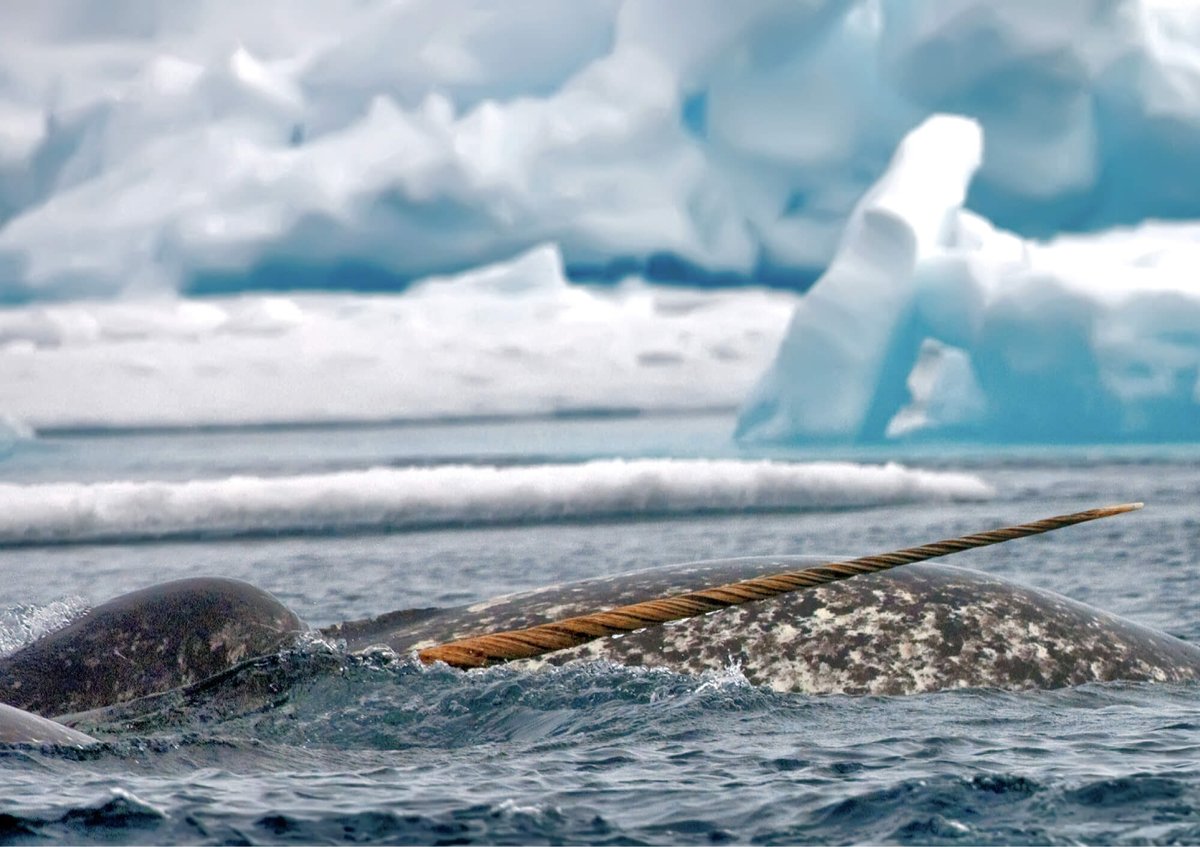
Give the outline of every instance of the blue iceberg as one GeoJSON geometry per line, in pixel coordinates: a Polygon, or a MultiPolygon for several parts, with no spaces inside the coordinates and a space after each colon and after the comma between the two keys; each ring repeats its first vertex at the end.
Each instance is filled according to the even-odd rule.
{"type": "Polygon", "coordinates": [[[296,289],[402,290],[420,276],[457,273],[554,242],[573,278],[616,279],[631,272],[716,285],[766,281],[804,289],[825,270],[857,199],[878,178],[902,137],[932,113],[958,113],[978,120],[990,145],[966,204],[996,224],[1030,238],[1135,224],[1146,218],[1200,218],[1200,197],[1183,175],[1200,173],[1200,70],[1195,39],[1200,13],[1193,4],[1099,0],[1053,3],[958,0],[763,0],[736,4],[682,0],[526,0],[499,8],[489,1],[260,3],[233,12],[223,3],[125,2],[95,13],[72,0],[0,8],[0,301],[296,289]]]}
{"type": "Polygon", "coordinates": [[[911,133],[901,145],[888,171],[857,205],[829,269],[799,303],[775,360],[741,409],[737,436],[747,443],[873,443],[899,439],[948,438],[1052,443],[1194,439],[1200,430],[1200,294],[1200,223],[1155,223],[1035,243],[999,229],[962,207],[970,181],[982,159],[982,132],[973,120],[935,115],[911,133]]]}

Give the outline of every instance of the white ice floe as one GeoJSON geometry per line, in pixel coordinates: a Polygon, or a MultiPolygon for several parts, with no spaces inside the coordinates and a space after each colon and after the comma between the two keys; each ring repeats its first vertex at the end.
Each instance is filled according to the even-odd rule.
{"type": "Polygon", "coordinates": [[[632,280],[614,288],[589,288],[566,283],[557,250],[546,246],[511,262],[420,284],[403,295],[246,295],[198,300],[165,298],[110,302],[83,301],[0,310],[0,408],[35,428],[71,426],[181,426],[278,422],[357,421],[552,413],[583,410],[658,411],[736,406],[770,359],[797,298],[786,293],[747,288],[713,291],[655,287],[632,280]]]}

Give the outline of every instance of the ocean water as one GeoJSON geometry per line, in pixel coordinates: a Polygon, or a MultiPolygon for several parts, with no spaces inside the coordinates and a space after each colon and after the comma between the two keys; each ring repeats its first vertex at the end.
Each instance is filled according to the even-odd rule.
{"type": "MultiPolygon", "coordinates": [[[[704,678],[593,663],[528,673],[505,668],[467,673],[419,666],[405,658],[344,656],[327,645],[308,645],[291,658],[299,670],[275,708],[131,734],[113,732],[93,751],[0,746],[0,843],[146,843],[1184,843],[1200,841],[1200,710],[1196,685],[1106,684],[1049,692],[958,691],[889,699],[783,694],[747,685],[736,664],[704,678]]],[[[331,428],[61,431],[13,443],[0,461],[4,508],[0,525],[0,649],[12,649],[93,603],[154,582],[200,573],[244,578],[274,593],[314,627],[404,607],[457,604],[545,584],[700,558],[791,553],[864,554],[1107,503],[1145,500],[1143,512],[954,557],[955,562],[1056,591],[1191,640],[1200,640],[1200,447],[1131,445],[1069,449],[922,447],[873,451],[741,453],[729,440],[731,414],[555,418],[331,428]],[[395,515],[439,503],[395,493],[416,478],[379,473],[416,471],[430,488],[494,481],[500,500],[529,508],[497,512],[494,499],[444,521],[404,522],[395,515]],[[746,483],[737,461],[764,459],[788,470],[787,501],[723,499],[722,491],[746,483]],[[616,457],[628,462],[593,483],[607,494],[563,490],[573,465],[616,457]],[[727,460],[670,476],[653,460],[727,460]],[[292,519],[308,498],[323,504],[319,526],[300,526],[292,519]],[[151,518],[163,508],[185,521],[167,532],[151,518]],[[711,490],[680,483],[702,468],[714,477],[711,490]],[[344,513],[375,509],[377,520],[346,523],[344,513]]]]}

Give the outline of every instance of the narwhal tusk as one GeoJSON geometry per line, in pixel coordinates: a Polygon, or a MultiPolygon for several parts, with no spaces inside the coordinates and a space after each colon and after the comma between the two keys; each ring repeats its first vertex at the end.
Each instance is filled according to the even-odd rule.
{"type": "Polygon", "coordinates": [[[526,628],[465,638],[419,651],[418,658],[427,663],[441,661],[455,667],[467,669],[538,656],[579,646],[592,640],[654,626],[829,583],[1033,535],[1141,509],[1142,502],[1098,508],[939,541],[920,546],[788,572],[754,578],[696,591],[673,595],[526,628]]]}

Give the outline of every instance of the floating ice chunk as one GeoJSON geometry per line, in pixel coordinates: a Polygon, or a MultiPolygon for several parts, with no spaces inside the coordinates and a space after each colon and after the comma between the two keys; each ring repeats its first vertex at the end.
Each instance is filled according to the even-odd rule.
{"type": "Polygon", "coordinates": [[[561,254],[553,245],[542,245],[510,261],[498,263],[451,277],[432,277],[410,289],[410,296],[421,298],[442,296],[459,299],[475,295],[508,296],[568,289],[561,254]]]}
{"type": "Polygon", "coordinates": [[[954,112],[977,120],[990,151],[972,188],[971,208],[1026,237],[1200,215],[1200,196],[1181,174],[1200,173],[1200,5],[1162,0],[824,0],[727,3],[668,0],[522,0],[498,8],[485,0],[330,0],[320,3],[121,2],[99,12],[73,0],[0,4],[0,298],[6,302],[171,291],[212,294],[265,289],[402,289],[415,278],[456,273],[554,241],[577,273],[657,266],[744,282],[775,272],[804,286],[828,266],[850,213],[906,132],[933,113],[954,112]]]}
{"type": "Polygon", "coordinates": [[[906,382],[911,401],[891,419],[884,434],[888,439],[902,439],[940,430],[944,434],[954,435],[979,426],[987,414],[987,400],[974,375],[970,358],[962,349],[927,339],[922,345],[920,355],[906,382]]]}
{"type": "Polygon", "coordinates": [[[745,440],[869,442],[902,437],[964,437],[998,441],[1066,442],[1193,439],[1200,433],[1200,284],[1193,270],[1200,261],[1200,224],[1156,224],[1092,235],[1065,237],[1046,243],[1025,242],[960,209],[964,189],[979,155],[978,137],[931,132],[942,120],[937,118],[910,134],[885,175],[852,216],[841,248],[830,268],[800,303],[775,361],[743,408],[737,432],[745,440]],[[914,146],[935,151],[938,139],[961,146],[958,155],[912,156],[914,146]]]}
{"type": "Polygon", "coordinates": [[[921,339],[915,305],[918,290],[917,259],[950,245],[955,233],[955,217],[983,151],[978,126],[968,119],[938,115],[907,136],[884,177],[866,195],[852,215],[838,252],[826,273],[799,304],[775,363],[745,405],[738,427],[741,437],[768,440],[875,440],[881,437],[901,398],[897,394],[914,362],[921,339]]]}

